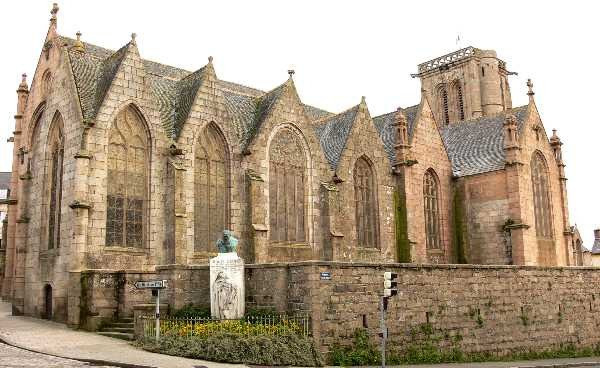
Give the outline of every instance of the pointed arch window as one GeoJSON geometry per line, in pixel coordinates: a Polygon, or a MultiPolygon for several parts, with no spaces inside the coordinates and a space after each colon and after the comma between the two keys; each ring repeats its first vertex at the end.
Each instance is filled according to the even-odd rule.
{"type": "Polygon", "coordinates": [[[306,242],[306,211],[305,207],[306,199],[305,193],[306,177],[306,155],[298,135],[290,129],[284,128],[278,131],[269,146],[269,207],[270,241],[276,243],[293,243],[306,242]]]}
{"type": "Polygon", "coordinates": [[[210,251],[224,229],[229,229],[229,193],[230,183],[229,176],[228,153],[226,142],[218,128],[213,124],[209,124],[203,131],[198,140],[195,151],[195,246],[194,251],[210,251]]]}
{"type": "Polygon", "coordinates": [[[378,231],[377,198],[374,182],[374,174],[371,163],[364,157],[360,157],[356,162],[354,170],[355,210],[358,246],[369,248],[376,248],[379,246],[378,231]]]}
{"type": "Polygon", "coordinates": [[[423,186],[424,208],[425,221],[426,241],[426,249],[441,249],[440,218],[439,193],[439,184],[437,176],[433,170],[429,169],[424,176],[423,186]]]}
{"type": "Polygon", "coordinates": [[[49,166],[49,196],[48,219],[48,239],[47,248],[52,249],[60,247],[60,232],[61,214],[62,194],[63,172],[64,145],[63,130],[63,124],[61,116],[57,116],[53,122],[49,136],[49,151],[50,155],[49,166]]]}
{"type": "Polygon", "coordinates": [[[552,238],[553,236],[551,214],[551,207],[548,182],[548,172],[545,160],[540,152],[535,152],[532,157],[531,164],[532,185],[533,191],[534,209],[536,229],[536,235],[541,238],[552,238]]]}
{"type": "Polygon", "coordinates": [[[52,73],[48,70],[46,70],[43,74],[41,79],[42,83],[42,93],[44,97],[47,97],[51,90],[52,84],[52,73]]]}
{"type": "Polygon", "coordinates": [[[462,87],[459,81],[456,81],[454,85],[454,93],[456,100],[456,109],[459,120],[461,121],[465,119],[464,106],[462,87]]]}
{"type": "Polygon", "coordinates": [[[109,133],[108,158],[108,177],[106,235],[106,246],[132,247],[143,247],[145,237],[147,197],[148,193],[148,140],[145,126],[139,114],[132,106],[128,106],[120,112],[114,121],[109,133]]]}
{"type": "Polygon", "coordinates": [[[449,112],[449,106],[448,93],[445,85],[440,88],[440,93],[442,112],[442,118],[445,124],[448,125],[450,121],[449,112]]]}

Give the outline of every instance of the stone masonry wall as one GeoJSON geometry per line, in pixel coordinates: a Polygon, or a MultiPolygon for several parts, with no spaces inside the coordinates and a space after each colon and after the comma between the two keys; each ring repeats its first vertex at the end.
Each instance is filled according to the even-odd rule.
{"type": "Polygon", "coordinates": [[[467,231],[470,250],[467,262],[477,264],[511,264],[507,256],[503,226],[509,218],[508,198],[505,172],[491,172],[485,174],[467,177],[464,179],[467,231]]]}
{"type": "MultiPolygon", "coordinates": [[[[353,332],[358,328],[366,328],[374,342],[378,342],[379,322],[379,301],[384,271],[393,271],[399,274],[399,295],[390,300],[387,318],[390,335],[390,347],[394,349],[428,340],[437,341],[440,349],[458,349],[464,352],[488,352],[503,354],[527,349],[542,350],[569,343],[582,347],[600,343],[600,337],[595,327],[600,321],[600,269],[577,267],[492,266],[458,265],[378,264],[307,261],[308,262],[246,265],[246,308],[269,307],[281,312],[310,314],[314,340],[322,351],[328,351],[334,343],[350,343],[353,332]],[[331,280],[320,280],[320,272],[331,272],[331,280]]],[[[208,305],[208,266],[189,266],[176,269],[161,269],[161,277],[172,271],[172,277],[184,280],[181,285],[172,280],[163,302],[168,302],[172,311],[187,303],[208,305]],[[174,308],[172,296],[176,293],[186,302],[174,308]]]]}
{"type": "Polygon", "coordinates": [[[378,301],[382,286],[383,272],[387,270],[399,272],[399,295],[390,300],[388,318],[391,347],[407,346],[425,337],[419,332],[430,328],[442,348],[456,347],[465,352],[491,352],[503,354],[522,349],[541,349],[554,347],[561,343],[572,343],[579,346],[590,346],[600,341],[596,326],[599,322],[600,292],[597,281],[600,277],[600,270],[591,268],[552,268],[507,266],[425,265],[391,265],[387,266],[314,263],[310,265],[290,265],[291,270],[308,274],[307,280],[312,286],[310,299],[316,342],[325,351],[335,342],[348,342],[353,331],[363,326],[363,318],[372,337],[378,332],[378,301]],[[320,271],[332,272],[332,281],[319,281],[320,271]]]}

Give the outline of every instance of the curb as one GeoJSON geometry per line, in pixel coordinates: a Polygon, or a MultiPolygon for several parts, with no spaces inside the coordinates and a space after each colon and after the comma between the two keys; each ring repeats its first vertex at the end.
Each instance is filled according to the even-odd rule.
{"type": "Polygon", "coordinates": [[[113,366],[123,368],[160,368],[155,366],[140,365],[104,360],[97,359],[77,358],[59,355],[52,353],[32,349],[9,341],[4,337],[0,336],[0,342],[13,347],[31,352],[50,356],[65,359],[73,360],[91,364],[97,366],[104,365],[109,366],[113,366]]]}
{"type": "Polygon", "coordinates": [[[560,364],[538,365],[531,365],[513,366],[509,368],[560,368],[583,367],[596,366],[600,366],[600,362],[580,362],[578,363],[566,363],[560,364]]]}

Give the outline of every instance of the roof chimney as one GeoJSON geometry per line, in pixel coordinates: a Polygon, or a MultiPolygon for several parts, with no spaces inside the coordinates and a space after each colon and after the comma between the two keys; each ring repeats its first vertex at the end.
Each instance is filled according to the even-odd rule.
{"type": "Polygon", "coordinates": [[[595,238],[591,253],[594,254],[600,254],[600,229],[595,229],[594,232],[594,236],[595,238]]]}

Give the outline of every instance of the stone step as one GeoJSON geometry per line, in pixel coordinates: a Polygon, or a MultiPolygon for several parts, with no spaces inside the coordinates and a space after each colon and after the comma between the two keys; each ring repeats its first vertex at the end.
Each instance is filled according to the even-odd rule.
{"type": "Polygon", "coordinates": [[[112,327],[125,328],[129,328],[134,329],[134,323],[130,322],[112,322],[107,325],[107,327],[112,327]]]}
{"type": "Polygon", "coordinates": [[[130,341],[134,340],[134,334],[132,333],[112,332],[98,332],[99,335],[115,338],[130,341]]]}
{"type": "Polygon", "coordinates": [[[100,332],[112,332],[129,333],[133,334],[134,333],[134,329],[133,328],[117,327],[108,326],[101,329],[100,332]]]}
{"type": "Polygon", "coordinates": [[[134,322],[134,318],[132,317],[122,317],[124,318],[120,318],[115,322],[126,323],[132,323],[134,322]]]}

